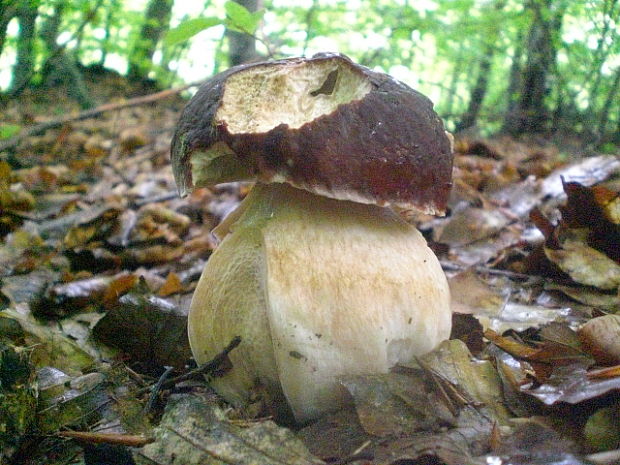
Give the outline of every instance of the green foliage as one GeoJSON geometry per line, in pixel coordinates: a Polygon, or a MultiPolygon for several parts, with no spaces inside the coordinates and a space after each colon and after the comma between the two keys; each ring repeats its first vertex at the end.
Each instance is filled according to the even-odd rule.
{"type": "Polygon", "coordinates": [[[0,140],[7,139],[12,137],[21,131],[21,126],[13,124],[1,124],[0,127],[0,140]]]}
{"type": "Polygon", "coordinates": [[[226,27],[230,30],[243,33],[254,34],[264,14],[264,10],[260,10],[256,12],[251,12],[241,5],[232,1],[227,1],[224,6],[226,14],[226,27]]]}
{"type": "Polygon", "coordinates": [[[165,45],[170,46],[186,41],[198,33],[215,26],[222,24],[222,20],[216,17],[201,17],[199,18],[187,19],[174,29],[169,30],[165,37],[165,45]]]}
{"type": "MultiPolygon", "coordinates": [[[[143,33],[146,0],[139,6],[125,0],[75,0],[64,4],[59,41],[85,65],[97,63],[125,72],[123,63],[128,61],[165,85],[198,78],[224,69],[228,60],[230,42],[225,30],[247,34],[255,39],[257,53],[269,58],[311,54],[321,51],[339,51],[367,66],[391,73],[429,96],[450,130],[454,128],[467,110],[479,77],[481,62],[490,62],[486,90],[476,119],[477,128],[486,133],[501,129],[509,107],[521,98],[523,89],[509,87],[511,82],[522,83],[528,58],[534,51],[528,50],[531,29],[538,9],[543,20],[551,21],[557,12],[562,12],[560,27],[551,31],[550,40],[555,55],[545,78],[544,107],[547,114],[547,128],[576,131],[602,143],[616,142],[620,119],[620,89],[613,89],[620,54],[620,2],[613,0],[535,0],[528,2],[513,0],[428,0],[421,2],[406,0],[306,0],[299,2],[263,0],[264,10],[253,12],[245,8],[242,1],[205,0],[201,9],[192,3],[177,1],[174,6],[170,29],[158,41],[156,52],[145,57],[130,56],[136,45],[145,45],[143,33]],[[178,69],[189,69],[193,63],[199,69],[194,76],[178,76],[178,69]]],[[[41,28],[59,0],[20,0],[39,2],[39,36],[34,44],[35,72],[30,84],[42,83],[43,69],[50,53],[40,36],[41,28]]],[[[0,58],[0,69],[7,77],[18,43],[14,27],[6,36],[0,58]]],[[[0,10],[0,41],[2,37],[2,14],[0,10]]]]}

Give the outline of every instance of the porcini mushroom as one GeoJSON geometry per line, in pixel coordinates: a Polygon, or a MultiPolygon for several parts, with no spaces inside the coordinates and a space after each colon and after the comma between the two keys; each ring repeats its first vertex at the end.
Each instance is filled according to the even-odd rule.
{"type": "Polygon", "coordinates": [[[239,207],[214,230],[222,241],[207,263],[192,300],[188,324],[190,344],[197,363],[207,362],[235,336],[243,338],[240,347],[231,353],[232,371],[212,382],[215,389],[233,404],[244,404],[256,385],[261,385],[272,400],[283,409],[290,406],[296,420],[303,423],[343,404],[343,394],[338,384],[339,376],[386,372],[394,365],[430,351],[449,336],[451,321],[448,284],[438,261],[417,229],[402,219],[390,206],[436,214],[444,212],[451,184],[452,144],[429,99],[387,75],[364,68],[343,55],[323,54],[308,58],[297,58],[238,66],[216,76],[202,86],[183,111],[172,144],[173,171],[182,195],[197,187],[237,180],[258,181],[239,207]]]}

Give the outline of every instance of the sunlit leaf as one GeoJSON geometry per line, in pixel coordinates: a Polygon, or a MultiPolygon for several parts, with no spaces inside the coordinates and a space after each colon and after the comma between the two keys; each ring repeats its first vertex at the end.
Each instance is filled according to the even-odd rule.
{"type": "Polygon", "coordinates": [[[255,31],[264,14],[264,10],[260,10],[256,12],[251,12],[241,5],[233,1],[229,1],[224,5],[226,13],[226,27],[230,30],[249,34],[253,34],[255,31]]]}
{"type": "Polygon", "coordinates": [[[201,17],[187,20],[183,22],[178,26],[167,33],[164,40],[166,45],[171,46],[186,41],[198,33],[222,23],[220,19],[216,17],[201,17]]]}
{"type": "Polygon", "coordinates": [[[3,139],[7,139],[15,135],[20,132],[21,128],[21,126],[12,124],[4,124],[0,125],[0,140],[3,139]]]}

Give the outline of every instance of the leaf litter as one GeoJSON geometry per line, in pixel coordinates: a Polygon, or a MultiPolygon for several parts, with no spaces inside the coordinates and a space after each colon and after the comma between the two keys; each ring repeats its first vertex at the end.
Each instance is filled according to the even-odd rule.
{"type": "Polygon", "coordinates": [[[423,232],[449,274],[454,314],[453,337],[431,353],[383,375],[347,377],[340,382],[350,397],[350,406],[303,427],[277,424],[256,414],[262,408],[240,410],[227,405],[212,392],[204,378],[195,374],[185,330],[188,305],[199,275],[216,243],[209,232],[237,205],[248,189],[240,183],[198,190],[183,200],[177,197],[168,159],[168,146],[182,100],[152,106],[121,109],[22,140],[15,155],[0,160],[0,404],[2,426],[0,463],[77,463],[106,441],[139,464],[207,463],[298,464],[341,463],[402,464],[406,463],[499,464],[611,463],[620,437],[617,424],[620,387],[618,348],[620,201],[615,186],[620,176],[620,159],[608,155],[565,161],[554,147],[539,147],[505,138],[456,140],[455,185],[447,218],[420,216],[411,219],[423,232]]]}

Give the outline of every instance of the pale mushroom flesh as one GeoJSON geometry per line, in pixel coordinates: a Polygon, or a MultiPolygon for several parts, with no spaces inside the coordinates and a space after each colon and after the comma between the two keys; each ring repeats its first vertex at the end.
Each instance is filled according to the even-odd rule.
{"type": "Polygon", "coordinates": [[[272,399],[286,399],[297,421],[305,422],[341,406],[345,398],[338,381],[339,376],[372,373],[385,373],[396,364],[428,352],[449,336],[451,321],[448,284],[440,265],[418,230],[387,208],[321,197],[285,184],[257,184],[242,204],[241,211],[207,264],[194,294],[189,317],[189,334],[192,350],[198,363],[207,362],[238,334],[243,342],[230,356],[233,368],[229,373],[212,381],[214,388],[228,400],[238,405],[246,403],[257,385],[263,386],[272,399]]]}

